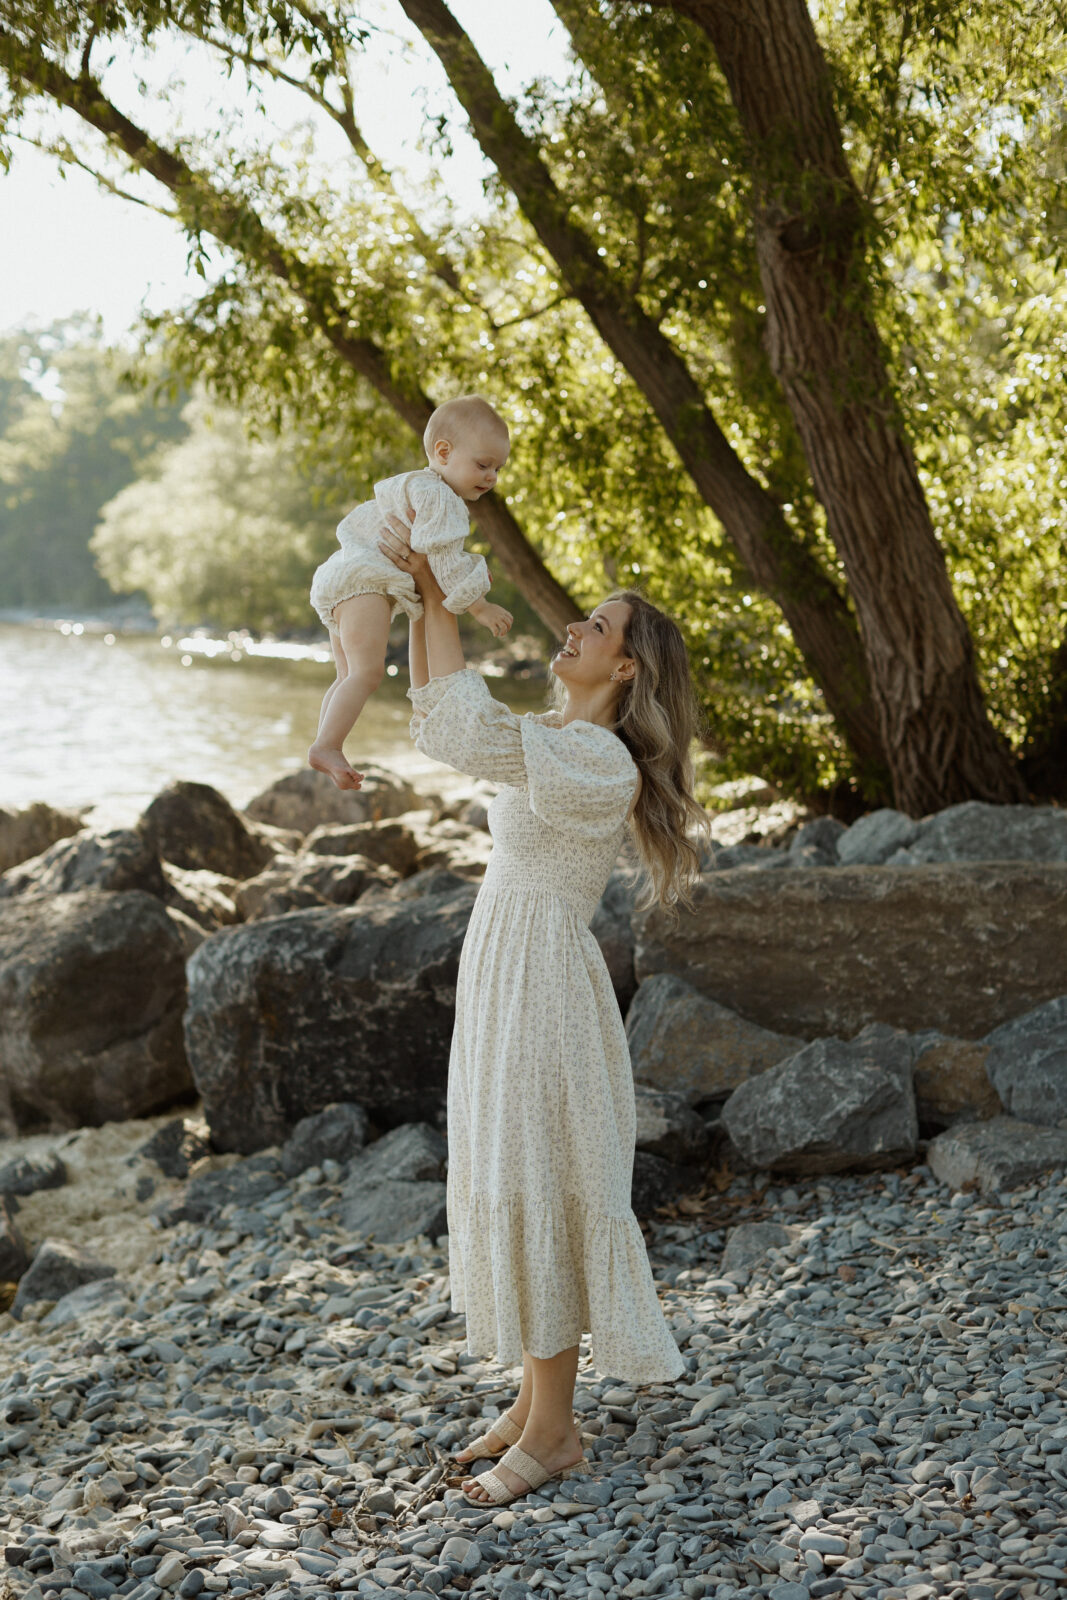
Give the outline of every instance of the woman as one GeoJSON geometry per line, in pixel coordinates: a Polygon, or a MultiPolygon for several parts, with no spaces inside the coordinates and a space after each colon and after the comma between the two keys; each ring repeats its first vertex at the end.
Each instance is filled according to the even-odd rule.
{"type": "Polygon", "coordinates": [[[633,1085],[624,1029],[602,955],[588,928],[629,825],[658,901],[673,904],[699,866],[686,827],[704,817],[690,790],[689,744],[695,721],[685,646],[674,623],[634,592],[613,596],[575,624],[550,665],[563,691],[560,711],[519,717],[491,697],[480,674],[466,670],[455,617],[447,611],[425,557],[411,550],[401,519],[391,519],[380,548],[413,577],[425,609],[409,635],[414,734],[419,750],[459,770],[504,785],[488,812],[495,847],[472,914],[460,964],[448,1087],[448,1217],[452,1308],[466,1313],[468,1351],[524,1368],[518,1397],[489,1431],[456,1455],[460,1463],[506,1451],[496,1469],[463,1481],[469,1500],[502,1505],[584,1464],[572,1409],[580,1336],[589,1329],[595,1368],[636,1384],[676,1380],[685,1367],[659,1307],[640,1228],[629,1205],[636,1123],[633,1085]]]}

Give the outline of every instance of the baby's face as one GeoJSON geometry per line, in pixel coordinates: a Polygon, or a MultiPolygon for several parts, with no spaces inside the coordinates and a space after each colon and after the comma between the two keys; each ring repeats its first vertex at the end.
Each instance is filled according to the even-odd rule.
{"type": "Polygon", "coordinates": [[[482,432],[456,436],[455,441],[437,440],[430,461],[448,485],[465,501],[475,502],[495,486],[499,474],[508,460],[509,444],[506,435],[488,429],[482,432]]]}

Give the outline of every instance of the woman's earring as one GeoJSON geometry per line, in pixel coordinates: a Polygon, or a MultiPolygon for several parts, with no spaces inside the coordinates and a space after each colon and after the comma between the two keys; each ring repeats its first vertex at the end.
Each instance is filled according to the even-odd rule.
{"type": "Polygon", "coordinates": [[[610,681],[617,682],[617,674],[615,670],[613,670],[610,676],[610,681]]]}

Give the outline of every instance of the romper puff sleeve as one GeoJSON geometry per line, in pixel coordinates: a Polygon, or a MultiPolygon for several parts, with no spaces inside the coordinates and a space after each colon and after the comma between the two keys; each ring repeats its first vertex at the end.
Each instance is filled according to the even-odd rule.
{"type": "Polygon", "coordinates": [[[482,676],[469,667],[408,692],[414,707],[411,732],[420,751],[466,774],[528,791],[530,810],[549,826],[597,839],[622,824],[628,816],[638,777],[636,765],[620,739],[606,727],[579,720],[561,727],[532,716],[519,716],[491,696],[482,676]]]}
{"type": "Polygon", "coordinates": [[[408,485],[408,495],[415,515],[410,534],[412,548],[427,554],[433,574],[443,593],[445,609],[457,614],[462,613],[488,592],[490,585],[488,569],[483,558],[467,551],[463,544],[469,534],[469,516],[465,504],[451,487],[429,470],[412,476],[408,485]]]}

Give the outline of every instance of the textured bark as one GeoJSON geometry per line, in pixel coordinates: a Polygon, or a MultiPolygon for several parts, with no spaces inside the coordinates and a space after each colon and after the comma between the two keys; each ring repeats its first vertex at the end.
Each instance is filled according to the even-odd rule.
{"type": "MultiPolygon", "coordinates": [[[[6,29],[0,28],[0,63],[28,89],[70,109],[108,138],[129,160],[163,184],[176,199],[183,222],[190,228],[205,231],[284,283],[302,300],[309,319],[349,367],[366,379],[420,439],[434,404],[425,394],[393,373],[387,354],[372,341],[359,335],[338,297],[327,269],[305,262],[275,239],[248,203],[216,190],[178,155],[155,142],[106,98],[100,85],[88,75],[75,77],[39,54],[30,55],[6,29]]],[[[581,613],[573,599],[549,571],[502,500],[491,492],[479,502],[476,523],[499,565],[548,627],[559,634],[581,613]]]]}
{"type": "Polygon", "coordinates": [[[748,142],[753,182],[755,237],[767,313],[767,351],[794,417],[833,541],[844,562],[859,622],[898,806],[916,816],[972,797],[1001,802],[1025,798],[1025,789],[1007,746],[988,720],[967,625],[955,601],[904,428],[895,409],[881,344],[871,313],[861,245],[865,210],[843,152],[829,73],[804,0],[672,0],[672,9],[693,19],[710,38],[748,142]]]}
{"type": "Polygon", "coordinates": [[[1049,662],[1047,688],[1043,701],[1030,721],[1021,757],[1021,767],[1024,777],[1034,794],[1044,799],[1067,800],[1067,639],[1057,647],[1049,662]]]}
{"type": "Polygon", "coordinates": [[[773,497],[746,471],[710,412],[700,388],[679,353],[626,289],[616,283],[586,234],[571,219],[567,200],[556,187],[535,143],[524,133],[473,45],[442,0],[401,0],[402,7],[439,56],[479,143],[512,190],[535,232],[556,262],[566,286],[582,304],[603,339],[637,384],[672,442],[702,498],[719,519],[755,583],[778,603],[837,723],[856,758],[870,794],[883,790],[888,777],[878,715],[871,695],[861,643],[844,599],[811,550],[797,538],[773,497]]]}

